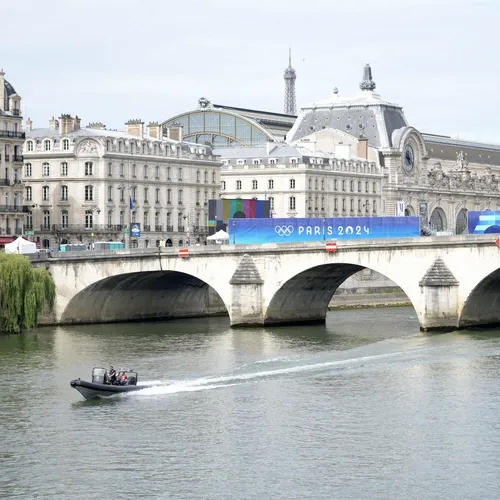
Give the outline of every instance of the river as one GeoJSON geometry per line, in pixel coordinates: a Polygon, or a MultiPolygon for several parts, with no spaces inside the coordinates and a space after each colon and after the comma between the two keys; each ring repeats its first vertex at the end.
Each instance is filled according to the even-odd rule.
{"type": "Polygon", "coordinates": [[[199,319],[185,321],[42,328],[16,336],[0,336],[0,499],[212,499],[216,500],[307,499],[500,499],[500,330],[465,331],[442,334],[420,333],[413,308],[398,308],[332,311],[323,326],[231,330],[227,318],[199,319]],[[68,383],[74,378],[88,379],[92,367],[111,365],[138,370],[141,383],[155,381],[156,387],[106,400],[86,401],[68,383]]]}

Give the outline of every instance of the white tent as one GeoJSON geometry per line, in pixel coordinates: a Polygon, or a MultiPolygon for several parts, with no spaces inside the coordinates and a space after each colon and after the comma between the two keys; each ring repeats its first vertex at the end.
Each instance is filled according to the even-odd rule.
{"type": "Polygon", "coordinates": [[[208,242],[209,241],[229,241],[229,234],[223,230],[219,230],[219,231],[212,235],[207,237],[208,242]]]}
{"type": "Polygon", "coordinates": [[[25,254],[36,253],[37,251],[36,243],[26,240],[20,237],[14,241],[5,245],[5,253],[10,254],[14,253],[25,254]]]}

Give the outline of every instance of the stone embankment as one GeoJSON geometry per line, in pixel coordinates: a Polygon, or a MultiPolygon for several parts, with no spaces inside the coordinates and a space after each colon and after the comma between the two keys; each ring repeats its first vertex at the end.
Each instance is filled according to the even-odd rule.
{"type": "Polygon", "coordinates": [[[329,310],[342,309],[367,308],[378,307],[392,307],[411,306],[411,303],[406,295],[402,292],[396,292],[375,293],[349,293],[335,294],[332,299],[329,305],[329,310]]]}

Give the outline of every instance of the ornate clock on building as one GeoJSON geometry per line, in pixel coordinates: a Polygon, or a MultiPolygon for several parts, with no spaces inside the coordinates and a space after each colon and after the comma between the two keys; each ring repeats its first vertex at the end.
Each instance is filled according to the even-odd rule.
{"type": "Polygon", "coordinates": [[[412,171],[415,165],[415,157],[413,149],[411,145],[406,145],[404,151],[403,160],[403,164],[404,170],[408,173],[412,171]]]}

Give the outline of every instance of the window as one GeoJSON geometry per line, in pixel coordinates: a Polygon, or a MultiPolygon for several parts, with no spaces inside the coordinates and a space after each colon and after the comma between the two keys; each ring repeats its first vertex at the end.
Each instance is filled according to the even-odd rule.
{"type": "Polygon", "coordinates": [[[195,197],[195,203],[198,207],[200,203],[200,190],[196,190],[195,197]]]}
{"type": "Polygon", "coordinates": [[[144,165],[143,172],[144,175],[144,179],[148,179],[148,165],[144,165]]]}
{"type": "Polygon", "coordinates": [[[67,139],[63,139],[62,144],[62,149],[65,151],[69,150],[69,140],[67,139]]]}
{"type": "Polygon", "coordinates": [[[375,194],[377,191],[376,182],[373,182],[373,188],[372,192],[375,194]]]}
{"type": "Polygon", "coordinates": [[[338,189],[338,180],[336,179],[334,179],[334,191],[337,191],[338,189]]]}
{"type": "Polygon", "coordinates": [[[178,204],[182,205],[183,203],[183,191],[184,190],[180,189],[178,191],[178,204]]]}
{"type": "Polygon", "coordinates": [[[149,203],[148,198],[148,194],[149,190],[148,188],[144,188],[144,203],[149,203]]]}
{"type": "Polygon", "coordinates": [[[45,201],[50,201],[50,191],[49,186],[43,186],[42,189],[42,200],[45,201]]]}
{"type": "Polygon", "coordinates": [[[122,202],[126,201],[125,200],[124,194],[125,190],[125,188],[123,187],[119,187],[120,199],[119,201],[122,202]]]}
{"type": "Polygon", "coordinates": [[[85,176],[92,176],[93,174],[93,163],[91,162],[85,162],[85,176]]]}
{"type": "Polygon", "coordinates": [[[362,190],[362,185],[361,181],[358,181],[358,192],[361,192],[362,190]]]}
{"type": "Polygon", "coordinates": [[[274,181],[273,179],[269,179],[268,182],[268,189],[274,189],[274,181]]]}
{"type": "Polygon", "coordinates": [[[111,227],[113,224],[113,211],[111,210],[109,210],[107,216],[107,221],[108,227],[111,227]]]}
{"type": "Polygon", "coordinates": [[[346,189],[346,181],[344,180],[342,180],[342,191],[344,191],[345,193],[346,189]]]}
{"type": "Polygon", "coordinates": [[[119,141],[118,144],[118,152],[121,152],[119,153],[123,152],[123,145],[122,141],[119,141]]]}
{"type": "Polygon", "coordinates": [[[63,185],[60,189],[60,197],[61,201],[68,201],[68,186],[63,185]]]}
{"type": "Polygon", "coordinates": [[[159,166],[155,166],[155,179],[158,180],[160,179],[160,168],[159,166]]]}
{"type": "Polygon", "coordinates": [[[133,186],[131,190],[131,196],[134,203],[137,202],[137,187],[133,186]]]}
{"type": "Polygon", "coordinates": [[[50,167],[49,163],[43,163],[42,166],[42,176],[50,176],[50,167]]]}
{"type": "Polygon", "coordinates": [[[147,228],[149,225],[149,212],[145,211],[147,212],[144,212],[143,219],[144,230],[148,230],[147,228]]]}
{"type": "Polygon", "coordinates": [[[32,141],[28,141],[27,144],[27,151],[33,151],[33,143],[32,141]]]}
{"type": "Polygon", "coordinates": [[[119,223],[122,228],[125,224],[125,214],[123,210],[121,210],[119,216],[119,223]]]}
{"type": "Polygon", "coordinates": [[[208,171],[205,170],[204,173],[204,182],[207,183],[208,183],[208,171]]]}
{"type": "Polygon", "coordinates": [[[321,190],[324,190],[325,188],[325,181],[323,178],[321,181],[321,190]]]}
{"type": "Polygon", "coordinates": [[[112,144],[110,140],[108,139],[106,142],[106,149],[107,151],[111,151],[112,144]]]}
{"type": "Polygon", "coordinates": [[[135,143],[131,141],[130,144],[130,153],[134,154],[136,149],[136,147],[135,143]]]}
{"type": "Polygon", "coordinates": [[[137,176],[137,168],[135,163],[134,165],[133,163],[132,168],[131,174],[133,178],[136,178],[137,176]]]}
{"type": "Polygon", "coordinates": [[[361,201],[362,200],[358,199],[358,204],[357,202],[358,208],[357,206],[358,212],[361,212],[361,201]]]}
{"type": "Polygon", "coordinates": [[[167,180],[171,180],[171,168],[169,165],[167,168],[167,180]]]}
{"type": "Polygon", "coordinates": [[[50,211],[46,210],[44,210],[43,213],[43,225],[45,229],[49,229],[50,227],[51,222],[50,217],[50,211]]]}
{"type": "Polygon", "coordinates": [[[295,189],[295,179],[290,179],[289,185],[290,187],[290,189],[295,189]]]}
{"type": "Polygon", "coordinates": [[[131,216],[131,221],[132,223],[136,223],[137,221],[137,213],[136,211],[132,211],[131,216]]]}
{"type": "Polygon", "coordinates": [[[376,200],[373,200],[372,207],[373,205],[373,214],[376,214],[377,213],[376,200]]]}
{"type": "Polygon", "coordinates": [[[291,210],[295,210],[296,206],[296,200],[294,196],[290,197],[289,198],[289,209],[291,210]]]}
{"type": "Polygon", "coordinates": [[[344,199],[346,198],[342,199],[342,211],[345,212],[346,210],[346,199],[344,199]]]}
{"type": "Polygon", "coordinates": [[[107,173],[108,177],[112,177],[113,173],[113,166],[111,162],[109,162],[107,168],[107,173]]]}
{"type": "Polygon", "coordinates": [[[85,228],[88,229],[92,229],[93,227],[93,211],[91,210],[86,210],[85,213],[85,228]]]}
{"type": "Polygon", "coordinates": [[[180,166],[178,169],[178,181],[182,181],[182,169],[180,166]]]}
{"type": "Polygon", "coordinates": [[[275,165],[276,163],[276,159],[269,159],[269,164],[271,165],[275,165]]]}
{"type": "Polygon", "coordinates": [[[334,211],[338,211],[338,198],[334,198],[334,211]]]}
{"type": "Polygon", "coordinates": [[[354,182],[352,179],[350,182],[350,191],[353,192],[354,192],[354,182]]]}
{"type": "Polygon", "coordinates": [[[144,143],[142,145],[142,154],[145,154],[143,155],[147,154],[147,145],[148,144],[144,143]]]}
{"type": "Polygon", "coordinates": [[[121,163],[120,166],[120,177],[125,177],[125,167],[123,163],[121,163]]]}
{"type": "Polygon", "coordinates": [[[221,190],[224,190],[222,191],[226,190],[226,181],[221,181],[221,190]]]}
{"type": "Polygon", "coordinates": [[[365,183],[365,193],[368,193],[369,191],[369,183],[367,180],[365,183]]]}
{"type": "Polygon", "coordinates": [[[274,197],[269,197],[270,206],[270,210],[274,210],[274,208],[275,202],[274,197]]]}
{"type": "Polygon", "coordinates": [[[156,188],[155,191],[155,203],[158,204],[160,203],[160,188],[156,188]]]}
{"type": "Polygon", "coordinates": [[[68,164],[66,162],[62,162],[60,166],[61,170],[61,176],[67,176],[68,174],[68,164]]]}
{"type": "Polygon", "coordinates": [[[51,141],[49,140],[44,140],[44,151],[50,151],[51,149],[51,141]]]}
{"type": "Polygon", "coordinates": [[[197,170],[196,175],[196,182],[200,182],[200,172],[201,171],[197,170]]]}
{"type": "Polygon", "coordinates": [[[26,229],[31,230],[33,229],[33,216],[31,212],[29,212],[26,216],[26,229]]]}
{"type": "Polygon", "coordinates": [[[318,190],[318,179],[315,179],[315,190],[318,190]]]}
{"type": "Polygon", "coordinates": [[[67,229],[69,225],[69,215],[67,210],[62,210],[61,213],[61,224],[62,228],[66,228],[67,229]]]}
{"type": "Polygon", "coordinates": [[[241,190],[242,188],[242,182],[239,180],[237,180],[236,183],[236,190],[241,190]]]}
{"type": "Polygon", "coordinates": [[[213,171],[212,172],[212,182],[213,184],[216,183],[216,174],[215,170],[213,171]]]}
{"type": "Polygon", "coordinates": [[[350,202],[350,210],[351,212],[354,211],[354,201],[351,197],[350,202]]]}
{"type": "Polygon", "coordinates": [[[308,182],[308,189],[311,190],[312,190],[312,179],[310,178],[308,182]]]}
{"type": "Polygon", "coordinates": [[[25,195],[26,201],[32,201],[32,187],[28,186],[29,187],[26,187],[25,195]]]}
{"type": "Polygon", "coordinates": [[[258,181],[256,180],[252,180],[252,189],[256,190],[257,188],[258,190],[258,181]]]}
{"type": "Polygon", "coordinates": [[[31,177],[32,175],[32,167],[31,163],[27,163],[25,166],[25,177],[31,177]]]}
{"type": "Polygon", "coordinates": [[[93,186],[88,185],[86,186],[85,187],[85,201],[93,201],[94,199],[94,191],[93,186]]]}
{"type": "Polygon", "coordinates": [[[113,186],[108,186],[107,190],[108,192],[108,202],[112,202],[113,200],[113,186]]]}
{"type": "Polygon", "coordinates": [[[167,189],[167,204],[171,204],[171,189],[167,189]]]}

